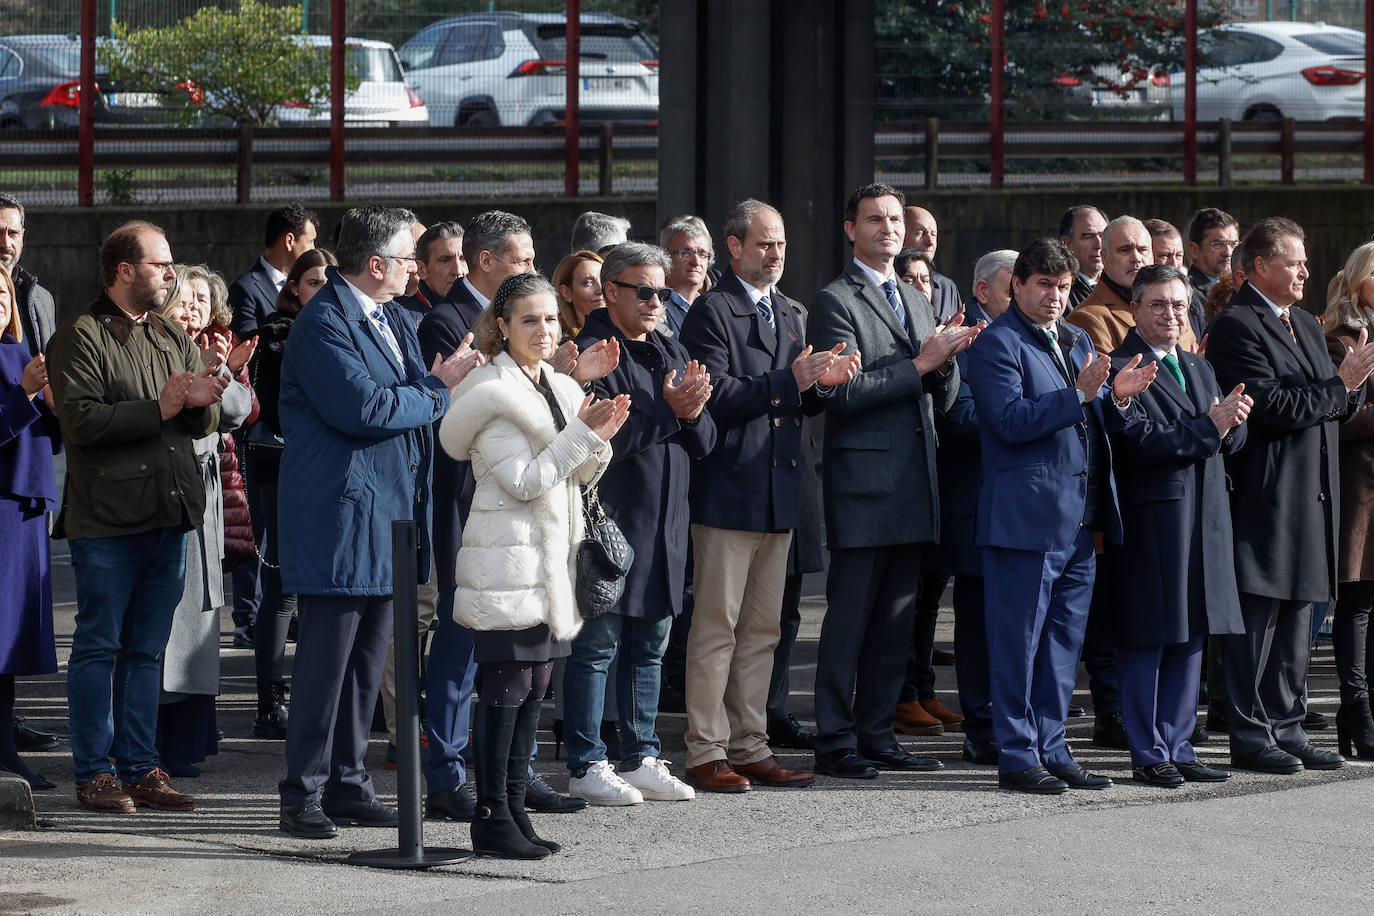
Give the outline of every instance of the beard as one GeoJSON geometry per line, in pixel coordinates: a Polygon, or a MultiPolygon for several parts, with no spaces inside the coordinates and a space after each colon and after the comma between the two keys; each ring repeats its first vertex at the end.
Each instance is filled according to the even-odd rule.
{"type": "Polygon", "coordinates": [[[158,310],[165,302],[168,292],[168,285],[160,278],[156,281],[141,281],[131,285],[128,298],[130,307],[144,313],[158,310]]]}

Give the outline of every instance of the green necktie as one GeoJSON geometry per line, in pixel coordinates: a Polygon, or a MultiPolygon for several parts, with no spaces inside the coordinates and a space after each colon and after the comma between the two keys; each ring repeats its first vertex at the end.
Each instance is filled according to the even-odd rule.
{"type": "Polygon", "coordinates": [[[1164,356],[1161,360],[1177,382],[1180,388],[1186,393],[1186,384],[1179,364],[1176,357],[1172,352],[1164,356]]]}

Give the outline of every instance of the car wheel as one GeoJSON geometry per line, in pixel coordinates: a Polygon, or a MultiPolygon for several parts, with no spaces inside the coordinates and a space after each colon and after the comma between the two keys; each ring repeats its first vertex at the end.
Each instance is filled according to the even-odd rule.
{"type": "Polygon", "coordinates": [[[459,111],[458,126],[482,127],[490,127],[499,126],[499,120],[496,114],[492,109],[486,107],[459,111]]]}
{"type": "Polygon", "coordinates": [[[1246,111],[1244,117],[1244,121],[1264,123],[1277,123],[1283,121],[1283,116],[1278,109],[1270,105],[1256,105],[1246,111]]]}

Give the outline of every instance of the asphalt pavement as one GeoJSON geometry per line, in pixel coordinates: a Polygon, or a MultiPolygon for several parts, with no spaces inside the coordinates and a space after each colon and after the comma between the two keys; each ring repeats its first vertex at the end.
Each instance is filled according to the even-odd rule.
{"type": "MultiPolygon", "coordinates": [[[[536,863],[481,859],[425,872],[380,871],[343,864],[347,853],[396,845],[395,830],[346,828],[333,841],[302,841],[278,832],[276,784],[283,771],[282,744],[250,737],[254,698],[251,651],[231,649],[232,625],[224,612],[220,719],[224,739],[198,779],[176,780],[178,788],[196,796],[195,812],[98,815],[76,805],[67,743],[27,758],[60,786],[35,795],[37,830],[0,830],[0,913],[250,914],[428,912],[441,905],[460,912],[546,913],[761,911],[781,913],[850,910],[879,913],[1055,912],[1367,913],[1374,880],[1369,851],[1374,842],[1374,765],[1356,760],[1341,771],[1284,777],[1237,773],[1228,783],[1161,790],[1132,783],[1126,754],[1091,746],[1091,717],[1070,720],[1071,745],[1082,763],[1117,780],[1111,789],[1038,798],[997,790],[995,770],[962,761],[959,734],[904,739],[905,747],[941,758],[946,768],[934,773],[888,774],[866,783],[820,777],[809,789],[776,789],[535,817],[536,826],[565,849],[536,863]]],[[[40,729],[66,732],[65,666],[74,619],[70,567],[60,557],[55,562],[60,673],[19,682],[19,712],[40,729]]],[[[811,671],[824,600],[808,597],[793,670],[795,712],[806,722],[812,718],[811,671]]],[[[1313,707],[1333,716],[1336,702],[1330,643],[1320,643],[1311,674],[1313,707]]],[[[658,721],[666,760],[681,774],[685,716],[665,712],[658,721]]],[[[559,789],[566,785],[565,763],[552,758],[551,702],[544,713],[538,769],[559,789]]],[[[395,799],[395,774],[382,768],[386,735],[374,734],[367,763],[384,799],[395,799]]],[[[428,846],[468,846],[467,825],[425,821],[428,846]]],[[[955,708],[953,668],[936,668],[941,699],[955,708]]],[[[1225,738],[1199,747],[1204,762],[1226,765],[1225,738]]],[[[951,612],[944,608],[937,643],[950,646],[951,612]]],[[[1312,732],[1315,744],[1335,749],[1334,730],[1312,732]]],[[[808,753],[779,752],[787,765],[808,765],[808,753]]]]}

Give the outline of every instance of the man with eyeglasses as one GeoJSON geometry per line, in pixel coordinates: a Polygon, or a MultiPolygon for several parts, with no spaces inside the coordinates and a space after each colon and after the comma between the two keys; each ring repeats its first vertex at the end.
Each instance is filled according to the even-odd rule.
{"type": "Polygon", "coordinates": [[[452,391],[481,358],[464,345],[422,363],[417,337],[398,302],[417,266],[410,210],[369,206],[344,213],[336,250],[339,267],[326,270],[327,281],[298,318],[284,353],[279,410],[286,441],[280,474],[280,563],[284,590],[299,595],[300,625],[294,668],[294,688],[286,739],[286,774],[279,784],[281,830],[300,838],[334,837],[339,825],[395,826],[396,810],[378,801],[363,763],[391,630],[393,585],[391,521],[412,518],[421,526],[419,578],[428,580],[429,540],[426,525],[432,424],[446,413],[452,391]]]}
{"type": "Polygon", "coordinates": [[[91,811],[132,814],[138,806],[186,812],[194,801],[172,788],[155,747],[162,654],[169,638],[174,611],[184,589],[187,532],[204,516],[205,490],[192,441],[217,430],[225,380],[205,369],[197,348],[180,326],[158,314],[174,276],[172,255],[161,228],[137,220],[117,228],[100,247],[100,267],[104,290],[89,308],[59,328],[48,345],[49,377],[67,451],[67,478],[54,536],[69,538],[76,586],[77,613],[68,672],[70,734],[78,803],[91,811]]]}
{"type": "Polygon", "coordinates": [[[1147,265],[1136,274],[1130,302],[1136,325],[1110,357],[1117,371],[1138,357],[1141,365],[1160,364],[1154,384],[1136,397],[1145,421],[1125,425],[1114,437],[1115,468],[1123,533],[1122,547],[1109,549],[1115,556],[1112,601],[1120,699],[1134,780],[1159,788],[1176,788],[1186,782],[1221,782],[1231,774],[1201,764],[1190,741],[1196,726],[1203,643],[1206,635],[1244,633],[1236,584],[1225,455],[1232,455],[1245,444],[1245,422],[1253,402],[1240,383],[1224,396],[1209,363],[1177,345],[1187,323],[1191,293],[1182,270],[1168,265],[1147,265]]]}
{"type": "Polygon", "coordinates": [[[688,353],[708,370],[714,389],[708,406],[717,428],[718,446],[695,465],[691,481],[694,605],[686,657],[687,780],[706,792],[747,792],[754,783],[775,786],[804,786],[815,780],[812,771],[783,767],[769,746],[766,711],[793,529],[800,524],[804,456],[802,452],[803,415],[818,413],[824,406],[817,385],[836,386],[857,372],[857,360],[835,348],[814,352],[805,343],[805,311],[776,289],[784,268],[787,242],[781,213],[763,202],[749,198],[733,206],[723,227],[732,262],[718,284],[692,304],[680,337],[688,353]]]}
{"type": "MultiPolygon", "coordinates": [[[[1217,208],[1210,207],[1197,210],[1188,226],[1187,260],[1189,267],[1187,275],[1192,294],[1193,312],[1205,315],[1205,304],[1209,293],[1221,275],[1229,270],[1233,254],[1239,247],[1238,221],[1230,214],[1217,208]]],[[[1233,287],[1238,290],[1241,284],[1236,282],[1233,287]]]]}
{"type": "Polygon", "coordinates": [[[661,228],[659,234],[660,244],[670,255],[670,269],[666,278],[667,286],[672,289],[672,295],[665,305],[667,324],[673,335],[679,335],[689,309],[701,293],[705,292],[711,283],[710,269],[715,260],[709,231],[701,217],[684,215],[668,219],[661,228]]]}

